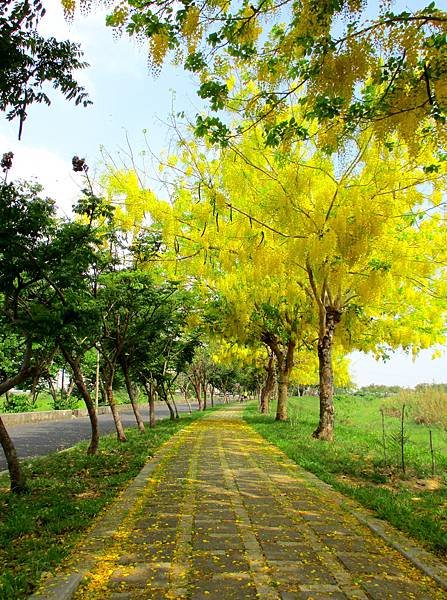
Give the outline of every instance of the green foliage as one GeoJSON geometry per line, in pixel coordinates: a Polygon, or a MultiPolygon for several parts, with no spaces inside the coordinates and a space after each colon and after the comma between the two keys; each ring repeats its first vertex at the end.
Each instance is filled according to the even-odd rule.
{"type": "MultiPolygon", "coordinates": [[[[372,125],[379,137],[386,143],[389,131],[398,131],[413,148],[425,143],[427,137],[436,137],[441,147],[445,147],[447,60],[446,12],[433,3],[426,7],[400,11],[398,2],[346,1],[316,2],[312,0],[275,2],[216,1],[199,4],[183,0],[174,4],[165,0],[141,4],[131,1],[115,3],[106,24],[132,35],[144,35],[149,39],[150,59],[155,71],[159,70],[170,52],[175,52],[177,62],[182,59],[185,68],[200,75],[199,95],[208,100],[212,111],[229,110],[247,120],[243,127],[249,128],[252,121],[265,121],[268,144],[281,144],[284,135],[301,138],[304,132],[284,124],[281,113],[292,97],[298,97],[306,115],[322,124],[317,133],[321,147],[333,151],[346,135],[372,125]]],[[[198,116],[196,133],[227,146],[240,124],[233,131],[225,124],[226,119],[216,115],[211,119],[198,116]]]]}
{"type": "Polygon", "coordinates": [[[49,238],[54,232],[54,202],[41,196],[42,188],[38,184],[30,183],[19,183],[15,184],[2,182],[0,186],[0,292],[6,293],[10,291],[12,286],[18,287],[20,283],[23,285],[39,276],[39,260],[45,257],[45,249],[49,238]]]}
{"type": "Polygon", "coordinates": [[[33,342],[34,351],[55,345],[59,336],[63,335],[65,344],[75,343],[78,347],[81,336],[91,340],[98,328],[98,312],[91,292],[94,273],[101,265],[101,252],[97,251],[102,238],[90,225],[75,221],[59,222],[55,215],[54,202],[41,196],[41,189],[38,185],[23,183],[2,183],[0,190],[0,290],[5,299],[2,317],[21,343],[23,339],[33,342]]]}
{"type": "Polygon", "coordinates": [[[206,99],[210,99],[210,105],[213,110],[223,109],[228,96],[228,89],[226,85],[215,81],[208,81],[200,86],[198,91],[198,95],[202,98],[206,99]]]}
{"type": "Polygon", "coordinates": [[[58,393],[56,397],[53,401],[53,410],[73,410],[78,408],[79,404],[79,400],[77,396],[72,394],[69,397],[65,394],[58,393]]]}
{"type": "Polygon", "coordinates": [[[18,118],[20,123],[19,130],[19,139],[30,105],[37,103],[51,104],[50,98],[44,90],[44,85],[50,83],[55,89],[59,89],[67,100],[74,100],[75,104],[86,106],[91,103],[83,87],[79,85],[72,75],[74,71],[85,68],[87,64],[81,60],[82,53],[78,45],[67,40],[59,42],[53,37],[46,39],[38,33],[37,25],[46,12],[39,1],[29,2],[23,0],[1,0],[0,5],[0,111],[7,111],[7,118],[11,120],[18,118]]]}
{"type": "Polygon", "coordinates": [[[7,413],[16,413],[29,412],[34,410],[34,406],[32,400],[31,394],[11,393],[3,399],[3,411],[7,413]]]}
{"type": "Polygon", "coordinates": [[[228,138],[230,134],[230,130],[227,125],[222,122],[218,117],[203,117],[199,115],[196,120],[196,124],[194,132],[198,137],[206,137],[213,143],[218,143],[225,148],[228,144],[228,138]]]}
{"type": "MultiPolygon", "coordinates": [[[[12,330],[4,316],[0,314],[0,381],[6,380],[20,369],[20,363],[23,353],[23,340],[12,330]]],[[[0,294],[0,301],[3,302],[2,296],[0,294]]]]}

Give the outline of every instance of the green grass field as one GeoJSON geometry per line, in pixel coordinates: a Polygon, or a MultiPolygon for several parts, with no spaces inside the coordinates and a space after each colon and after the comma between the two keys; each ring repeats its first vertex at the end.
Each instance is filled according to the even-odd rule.
{"type": "Polygon", "coordinates": [[[331,443],[314,440],[311,435],[318,421],[318,397],[291,398],[290,403],[289,422],[274,422],[273,412],[268,416],[260,415],[254,405],[247,406],[244,418],[262,435],[280,448],[299,465],[312,472],[335,488],[375,511],[377,515],[418,540],[445,559],[447,552],[447,432],[439,427],[431,426],[435,459],[435,473],[433,477],[428,427],[408,420],[405,424],[405,445],[406,474],[401,469],[400,421],[398,417],[385,415],[385,425],[387,452],[387,461],[384,456],[381,414],[383,399],[371,397],[339,396],[336,400],[336,431],[335,441],[331,443]]]}

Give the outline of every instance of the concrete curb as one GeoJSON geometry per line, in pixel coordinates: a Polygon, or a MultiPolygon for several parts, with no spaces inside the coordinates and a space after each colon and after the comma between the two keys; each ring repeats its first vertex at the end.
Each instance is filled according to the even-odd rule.
{"type": "Polygon", "coordinates": [[[350,510],[351,514],[364,524],[385,541],[389,545],[398,551],[424,573],[438,583],[439,586],[447,591],[447,567],[432,554],[420,547],[415,545],[409,538],[386,522],[374,517],[362,510],[350,510]]]}
{"type": "Polygon", "coordinates": [[[70,569],[70,573],[56,573],[42,581],[37,591],[28,598],[32,600],[70,600],[73,596],[85,576],[95,563],[97,552],[101,550],[114,533],[133,507],[135,502],[146,486],[150,476],[175,445],[179,443],[182,434],[190,427],[186,427],[178,432],[160,447],[154,455],[127,487],[122,490],[118,498],[105,508],[106,512],[100,516],[91,530],[81,538],[77,548],[72,551],[71,556],[78,549],[75,561],[65,565],[65,570],[70,569]]]}
{"type": "MultiPolygon", "coordinates": [[[[0,417],[6,426],[12,426],[32,423],[36,422],[51,421],[74,419],[88,416],[87,409],[74,409],[72,410],[33,411],[22,413],[0,413],[0,417]]],[[[109,414],[111,411],[109,406],[99,406],[97,413],[98,415],[109,414]]],[[[132,409],[132,404],[123,404],[118,406],[121,409],[132,409]]],[[[140,403],[138,407],[147,407],[146,403],[140,403]]]]}

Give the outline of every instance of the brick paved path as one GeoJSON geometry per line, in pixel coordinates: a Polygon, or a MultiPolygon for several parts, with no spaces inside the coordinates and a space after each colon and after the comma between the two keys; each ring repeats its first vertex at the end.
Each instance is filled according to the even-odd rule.
{"type": "Polygon", "coordinates": [[[166,447],[159,463],[130,512],[103,550],[96,555],[93,567],[74,598],[109,600],[175,598],[234,600],[255,599],[386,599],[429,599],[446,598],[447,594],[341,507],[339,495],[316,485],[312,478],[295,466],[278,450],[265,441],[241,420],[239,407],[216,413],[184,430],[166,447]]]}

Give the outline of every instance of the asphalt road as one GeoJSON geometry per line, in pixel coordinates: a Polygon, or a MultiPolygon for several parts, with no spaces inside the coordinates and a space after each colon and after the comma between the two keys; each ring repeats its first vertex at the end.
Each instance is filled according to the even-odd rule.
{"type": "MultiPolygon", "coordinates": [[[[44,421],[8,427],[8,431],[15,445],[19,458],[28,458],[45,455],[55,451],[61,450],[72,446],[78,442],[90,438],[90,425],[88,417],[75,418],[57,421],[44,421]]],[[[115,429],[111,414],[98,416],[100,434],[112,433],[115,429]]],[[[136,426],[135,418],[131,409],[122,409],[120,413],[124,428],[136,426]]],[[[156,415],[158,419],[169,417],[168,407],[161,405],[156,405],[156,415]]],[[[6,458],[0,445],[0,472],[7,468],[6,458]]],[[[177,403],[178,412],[188,412],[187,404],[177,403]]],[[[148,423],[148,409],[140,408],[144,421],[148,423]]],[[[196,403],[192,403],[193,410],[198,408],[196,403]]]]}

